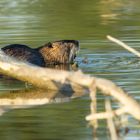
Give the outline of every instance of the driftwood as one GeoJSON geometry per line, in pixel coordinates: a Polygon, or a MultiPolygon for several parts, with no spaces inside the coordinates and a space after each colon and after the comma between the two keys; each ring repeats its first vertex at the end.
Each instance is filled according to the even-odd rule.
{"type": "Polygon", "coordinates": [[[45,89],[62,90],[67,90],[71,89],[74,91],[76,88],[74,87],[79,87],[78,88],[77,92],[84,88],[86,92],[89,88],[91,92],[90,94],[95,94],[97,88],[98,89],[105,95],[110,96],[111,96],[118,100],[122,105],[123,106],[119,109],[110,111],[111,112],[95,113],[87,116],[86,119],[88,121],[96,119],[103,119],[117,115],[120,115],[124,113],[128,113],[132,115],[136,119],[140,120],[140,105],[131,97],[126,94],[122,89],[118,87],[112,82],[108,80],[100,78],[92,77],[88,75],[83,74],[81,71],[75,72],[62,71],[45,68],[42,68],[34,66],[24,63],[18,62],[6,56],[1,51],[0,56],[0,73],[10,76],[19,80],[27,82],[32,84],[37,87],[45,89]],[[65,88],[69,86],[71,88],[65,88]]]}
{"type": "MultiPolygon", "coordinates": [[[[93,131],[95,137],[96,133],[96,130],[98,126],[98,119],[106,119],[111,138],[113,140],[117,140],[118,138],[115,124],[113,118],[121,115],[125,113],[132,115],[135,119],[140,120],[140,106],[138,102],[131,97],[125,92],[111,81],[101,78],[92,77],[84,74],[80,71],[74,72],[70,72],[61,70],[57,70],[46,68],[37,67],[23,62],[19,62],[7,56],[0,50],[0,73],[22,81],[27,82],[38,88],[30,91],[20,91],[23,93],[8,94],[4,94],[0,96],[0,116],[4,113],[9,110],[17,108],[29,107],[33,106],[57,102],[64,102],[74,97],[81,96],[88,92],[91,99],[91,103],[90,108],[92,113],[86,117],[86,120],[91,122],[89,123],[94,127],[93,131]],[[119,101],[121,105],[119,109],[114,110],[111,108],[111,104],[109,100],[105,101],[106,112],[101,112],[97,113],[96,108],[96,98],[97,90],[100,90],[104,95],[113,97],[119,101]],[[69,93],[67,94],[68,98],[61,95],[61,98],[58,96],[60,92],[69,93]],[[51,92],[45,92],[49,89],[51,89],[51,92]]],[[[113,41],[127,49],[135,54],[135,55],[140,56],[139,53],[122,42],[110,36],[107,36],[109,40],[113,41]]]]}

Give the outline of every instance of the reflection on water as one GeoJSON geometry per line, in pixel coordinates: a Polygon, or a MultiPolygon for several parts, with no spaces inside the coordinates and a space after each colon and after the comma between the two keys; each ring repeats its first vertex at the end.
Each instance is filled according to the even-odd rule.
{"type": "Polygon", "coordinates": [[[112,24],[118,20],[122,18],[123,18],[124,14],[132,14],[133,10],[135,10],[134,7],[135,9],[135,4],[139,2],[130,1],[126,2],[121,0],[116,1],[112,0],[101,0],[100,3],[100,8],[99,6],[100,13],[101,19],[102,17],[102,22],[100,23],[105,24],[112,24]],[[110,7],[108,6],[111,5],[110,7]],[[120,11],[122,12],[117,12],[120,11]]]}
{"type": "MultiPolygon", "coordinates": [[[[63,0],[20,0],[0,0],[0,42],[2,47],[8,44],[19,43],[28,45],[32,47],[37,47],[49,41],[64,39],[75,39],[80,41],[81,49],[77,59],[79,66],[84,72],[92,75],[110,79],[112,80],[125,89],[130,94],[139,100],[140,98],[139,94],[140,72],[139,73],[140,63],[139,58],[137,58],[117,45],[115,45],[106,40],[105,35],[110,34],[124,41],[129,45],[136,47],[139,51],[140,41],[139,42],[140,34],[140,20],[139,16],[140,10],[139,11],[140,4],[139,0],[130,1],[114,0],[98,0],[90,1],[82,0],[78,1],[70,0],[67,1],[63,0]]],[[[89,98],[85,95],[84,97],[59,104],[53,104],[38,106],[23,109],[13,110],[4,114],[0,118],[0,139],[21,139],[25,140],[30,139],[51,139],[78,140],[92,139],[91,129],[86,127],[86,123],[84,118],[89,112],[89,98]]],[[[16,81],[1,78],[0,81],[0,103],[9,97],[9,103],[15,103],[14,99],[17,97],[21,99],[23,94],[21,93],[8,93],[8,91],[22,89],[22,90],[27,88],[24,83],[16,81]]],[[[139,139],[139,126],[131,117],[129,126],[130,130],[128,135],[124,136],[127,139],[139,139]]],[[[104,121],[100,126],[98,133],[98,139],[102,140],[109,139],[104,121]]],[[[50,92],[39,94],[41,97],[37,103],[43,103],[43,99],[45,96],[45,102],[50,101],[46,99],[50,92]]],[[[104,109],[102,96],[98,95],[99,107],[99,111],[104,109]]],[[[38,95],[37,91],[29,94],[30,96],[38,95]]],[[[5,107],[3,111],[8,111],[5,107]]],[[[71,98],[65,98],[69,100],[71,98]]]]}
{"type": "Polygon", "coordinates": [[[49,91],[38,89],[25,89],[27,90],[23,90],[11,91],[6,93],[6,92],[0,94],[0,115],[2,115],[7,111],[14,109],[25,108],[30,108],[36,106],[47,104],[54,103],[62,103],[70,101],[71,98],[82,96],[84,94],[75,93],[63,92],[48,90],[49,91]]]}

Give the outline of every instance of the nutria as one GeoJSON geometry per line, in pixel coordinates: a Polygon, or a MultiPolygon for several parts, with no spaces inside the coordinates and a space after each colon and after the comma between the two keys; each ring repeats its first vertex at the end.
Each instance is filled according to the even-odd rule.
{"type": "Polygon", "coordinates": [[[59,40],[61,41],[50,42],[40,47],[34,49],[27,46],[26,45],[16,44],[9,45],[2,48],[1,48],[5,53],[6,54],[13,57],[18,58],[16,59],[21,60],[26,61],[35,65],[42,66],[47,66],[51,64],[64,64],[73,63],[74,60],[76,56],[76,54],[79,49],[79,42],[75,40],[59,40]]]}

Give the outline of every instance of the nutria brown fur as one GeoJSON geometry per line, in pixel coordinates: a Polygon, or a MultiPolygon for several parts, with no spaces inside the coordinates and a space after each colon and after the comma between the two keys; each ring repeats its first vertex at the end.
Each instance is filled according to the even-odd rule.
{"type": "Polygon", "coordinates": [[[8,46],[2,48],[2,49],[5,53],[6,54],[10,56],[14,57],[19,60],[26,61],[35,65],[42,66],[46,66],[52,64],[64,64],[73,63],[74,60],[76,56],[76,54],[79,49],[79,42],[75,40],[59,40],[61,41],[50,42],[38,48],[33,49],[25,45],[17,44],[8,45],[8,46]]]}

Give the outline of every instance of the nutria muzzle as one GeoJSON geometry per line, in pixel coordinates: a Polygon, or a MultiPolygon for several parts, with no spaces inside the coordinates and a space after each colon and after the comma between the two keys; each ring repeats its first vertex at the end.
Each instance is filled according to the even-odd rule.
{"type": "Polygon", "coordinates": [[[8,45],[8,46],[2,48],[2,49],[5,53],[6,54],[15,58],[19,60],[27,61],[27,62],[40,66],[47,66],[51,64],[66,64],[73,63],[77,53],[79,50],[79,42],[75,40],[60,40],[58,41],[50,42],[38,48],[34,49],[29,47],[25,45],[17,44],[8,45]]]}

